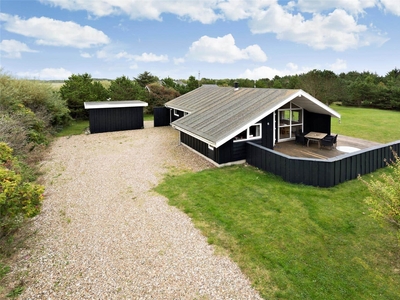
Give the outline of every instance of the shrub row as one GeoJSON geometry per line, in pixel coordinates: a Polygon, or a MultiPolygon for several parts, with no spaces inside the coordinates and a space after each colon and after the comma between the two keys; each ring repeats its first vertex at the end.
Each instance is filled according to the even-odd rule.
{"type": "Polygon", "coordinates": [[[21,169],[17,158],[13,156],[13,150],[4,143],[0,143],[0,238],[7,235],[20,225],[23,220],[34,216],[39,213],[41,204],[43,197],[44,187],[36,184],[24,181],[20,173],[21,169]]]}
{"type": "Polygon", "coordinates": [[[0,73],[0,90],[2,91],[0,95],[0,142],[4,142],[14,149],[17,155],[26,154],[39,144],[47,144],[50,134],[57,128],[69,123],[71,119],[67,105],[60,97],[58,92],[53,90],[51,85],[37,81],[16,79],[4,73],[0,73]]]}

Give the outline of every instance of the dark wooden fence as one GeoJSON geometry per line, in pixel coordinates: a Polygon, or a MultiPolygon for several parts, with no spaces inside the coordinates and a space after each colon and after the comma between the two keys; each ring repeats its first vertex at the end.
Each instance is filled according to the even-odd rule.
{"type": "Polygon", "coordinates": [[[246,161],[250,164],[260,169],[280,176],[286,181],[293,183],[303,183],[301,184],[323,187],[331,187],[343,182],[357,178],[357,176],[367,174],[386,166],[386,161],[390,161],[394,159],[392,150],[400,155],[400,141],[396,141],[388,144],[346,154],[325,160],[291,157],[274,151],[254,143],[248,142],[246,148],[246,161]]]}

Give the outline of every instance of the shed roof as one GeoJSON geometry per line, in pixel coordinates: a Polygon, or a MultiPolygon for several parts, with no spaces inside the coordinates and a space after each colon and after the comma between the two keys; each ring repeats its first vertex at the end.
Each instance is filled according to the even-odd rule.
{"type": "Polygon", "coordinates": [[[123,101],[111,101],[91,102],[84,102],[84,108],[87,109],[95,109],[114,108],[135,107],[143,107],[148,106],[148,103],[138,100],[125,100],[123,101]]]}
{"type": "Polygon", "coordinates": [[[230,87],[220,87],[213,85],[205,85],[170,101],[164,105],[167,107],[187,112],[190,114],[173,122],[172,125],[179,130],[187,133],[215,147],[220,146],[247,128],[251,125],[256,123],[290,101],[296,105],[301,107],[311,112],[329,115],[333,117],[341,118],[339,114],[321,102],[302,90],[298,89],[275,89],[241,88],[237,89],[230,87]]]}

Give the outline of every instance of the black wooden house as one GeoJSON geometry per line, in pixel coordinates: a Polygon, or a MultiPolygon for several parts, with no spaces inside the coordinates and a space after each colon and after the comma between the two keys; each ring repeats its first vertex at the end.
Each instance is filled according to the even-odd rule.
{"type": "Polygon", "coordinates": [[[272,89],[220,87],[213,85],[203,85],[203,86],[166,103],[165,106],[169,111],[170,124],[180,132],[180,141],[191,148],[220,165],[245,160],[246,156],[246,143],[250,141],[271,149],[279,142],[295,139],[295,133],[299,131],[305,132],[316,131],[331,134],[331,117],[340,118],[339,114],[301,89],[272,89]]]}
{"type": "Polygon", "coordinates": [[[148,105],[146,102],[135,100],[131,100],[127,101],[115,101],[93,102],[85,102],[84,107],[89,111],[89,125],[91,133],[98,133],[116,131],[139,129],[144,128],[143,108],[148,105]]]}

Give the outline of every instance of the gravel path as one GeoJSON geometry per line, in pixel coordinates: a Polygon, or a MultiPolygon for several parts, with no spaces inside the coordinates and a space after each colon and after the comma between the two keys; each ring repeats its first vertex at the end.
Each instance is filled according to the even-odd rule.
{"type": "Polygon", "coordinates": [[[129,131],[67,137],[58,139],[53,143],[48,159],[43,164],[46,192],[42,212],[34,221],[32,230],[37,232],[28,243],[30,247],[22,251],[19,256],[18,271],[23,277],[25,289],[20,299],[260,299],[259,294],[252,289],[248,280],[230,259],[215,254],[213,249],[185,214],[167,204],[167,199],[150,190],[162,179],[163,174],[172,169],[198,171],[213,166],[181,145],[177,145],[178,133],[169,127],[129,131]]]}

